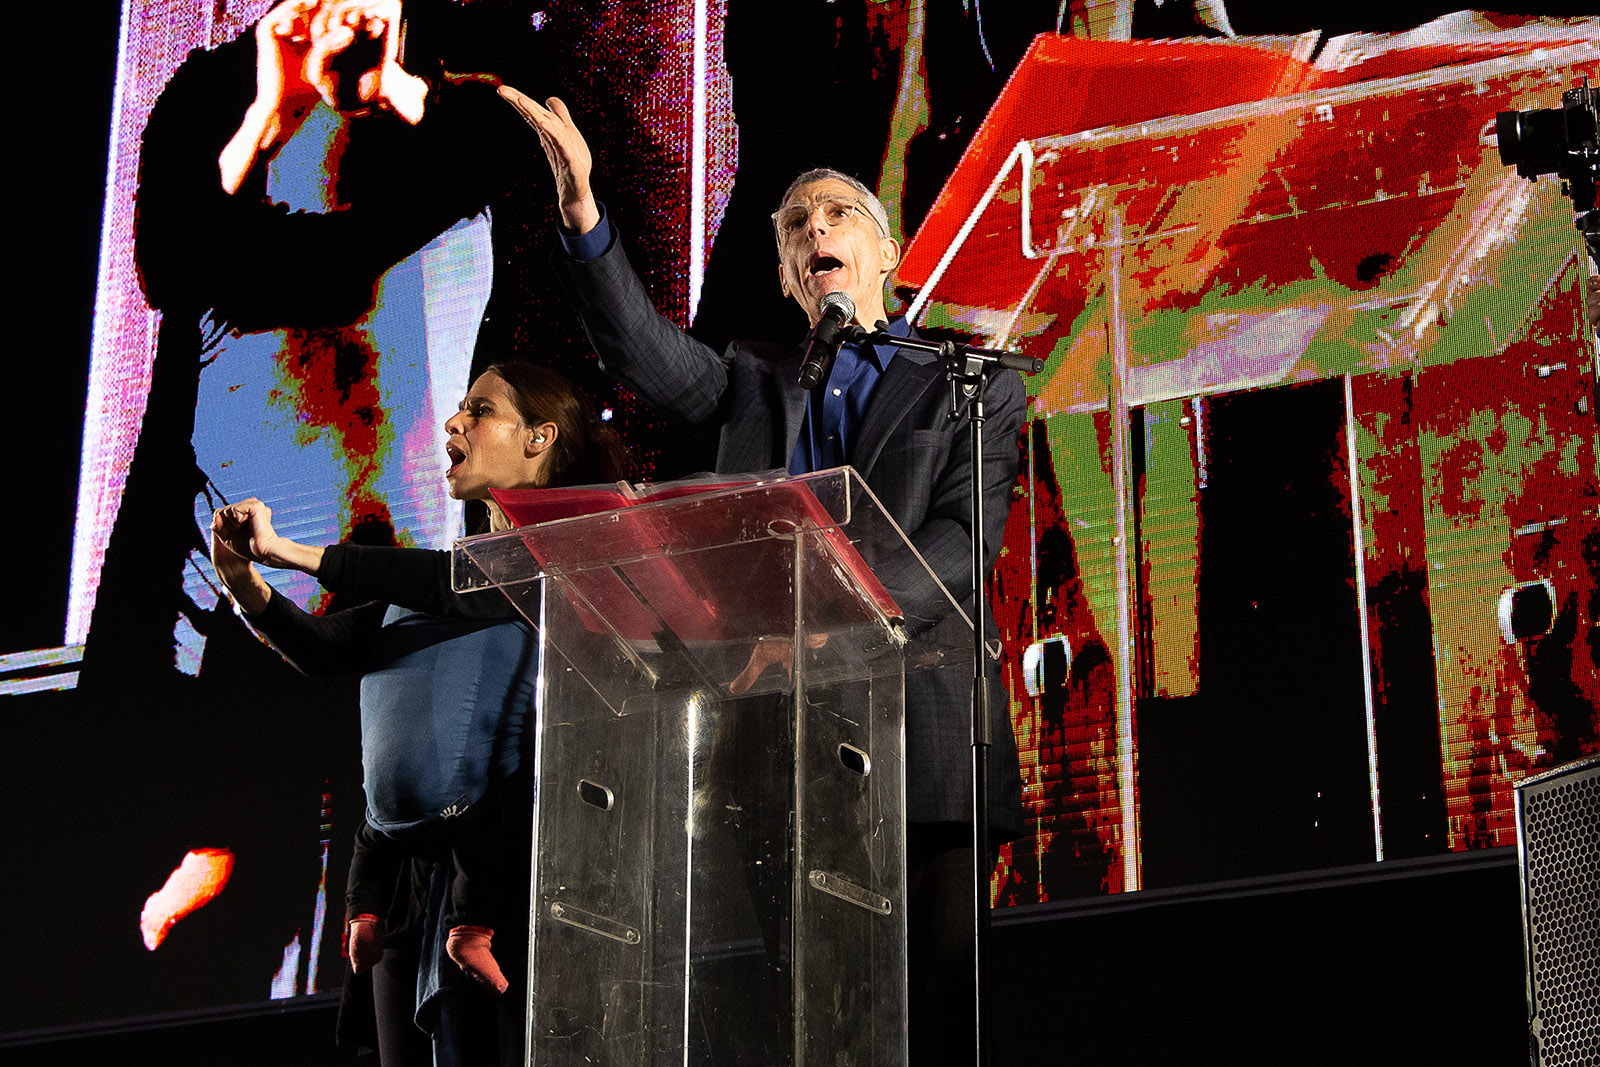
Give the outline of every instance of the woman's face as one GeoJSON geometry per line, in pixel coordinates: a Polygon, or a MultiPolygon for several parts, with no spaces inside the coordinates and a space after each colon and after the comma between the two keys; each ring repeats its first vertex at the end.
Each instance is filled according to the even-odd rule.
{"type": "Polygon", "coordinates": [[[458,411],[444,423],[447,436],[446,449],[450,464],[445,475],[453,499],[488,499],[490,489],[533,488],[542,484],[547,451],[553,437],[553,426],[531,427],[523,422],[514,405],[508,385],[491,371],[479,377],[460,404],[458,411]]]}

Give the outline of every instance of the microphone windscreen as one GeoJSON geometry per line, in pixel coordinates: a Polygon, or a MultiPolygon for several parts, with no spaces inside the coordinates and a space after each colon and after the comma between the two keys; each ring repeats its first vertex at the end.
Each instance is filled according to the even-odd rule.
{"type": "Polygon", "coordinates": [[[856,314],[856,309],[852,299],[847,293],[840,291],[826,293],[821,301],[821,307],[824,317],[829,317],[831,311],[836,316],[840,322],[848,322],[854,319],[856,314]]]}

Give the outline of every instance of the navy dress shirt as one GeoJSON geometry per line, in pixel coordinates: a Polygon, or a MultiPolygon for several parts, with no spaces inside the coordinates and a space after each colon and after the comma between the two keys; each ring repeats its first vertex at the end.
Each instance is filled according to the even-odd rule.
{"type": "MultiPolygon", "coordinates": [[[[790,474],[800,474],[842,466],[851,460],[850,447],[878,382],[896,352],[894,346],[881,344],[865,346],[846,344],[841,347],[825,381],[812,391],[807,408],[807,414],[789,466],[790,474]]],[[[902,317],[891,321],[888,332],[894,336],[903,337],[909,335],[909,323],[902,317]]]]}

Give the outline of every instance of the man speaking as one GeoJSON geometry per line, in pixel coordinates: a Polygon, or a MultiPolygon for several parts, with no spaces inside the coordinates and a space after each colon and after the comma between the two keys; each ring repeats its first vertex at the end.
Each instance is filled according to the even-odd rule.
{"type": "MultiPolygon", "coordinates": [[[[870,328],[887,317],[883,289],[901,254],[881,203],[860,181],[832,170],[812,170],[793,181],[773,214],[780,286],[805,312],[813,329],[805,344],[735,342],[721,355],[684,333],[655,310],[590,185],[592,157],[565,104],[553,97],[546,107],[507,86],[500,91],[537,131],[555,178],[563,232],[554,263],[604,369],[655,408],[719,435],[716,469],[726,474],[785,468],[796,474],[852,464],[947,588],[973,613],[970,424],[949,417],[950,392],[941,362],[929,353],[883,345],[834,345],[851,321],[870,328]],[[821,388],[803,388],[801,374],[821,388]]],[[[905,695],[910,1062],[941,1062],[973,1042],[971,763],[971,669],[960,665],[908,675],[905,695]]],[[[995,373],[985,397],[989,443],[982,470],[985,568],[992,568],[1009,508],[1026,393],[1016,371],[995,373]]],[[[992,660],[988,665],[992,737],[989,798],[992,841],[1012,840],[1021,834],[1020,770],[1007,707],[992,660]]],[[[915,593],[886,580],[909,618],[933,626],[945,621],[920,612],[915,593]]],[[[890,334],[906,336],[910,324],[895,319],[890,334]]]]}

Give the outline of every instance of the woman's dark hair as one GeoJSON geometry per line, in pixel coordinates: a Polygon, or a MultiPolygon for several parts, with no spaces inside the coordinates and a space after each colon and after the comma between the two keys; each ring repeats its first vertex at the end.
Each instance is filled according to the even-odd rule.
{"type": "Polygon", "coordinates": [[[624,443],[610,426],[600,420],[592,404],[579,394],[563,376],[546,367],[520,360],[497,363],[486,369],[505,381],[520,418],[530,426],[552,421],[558,430],[550,456],[548,486],[563,486],[593,484],[616,481],[631,475],[631,458],[624,443]]]}

